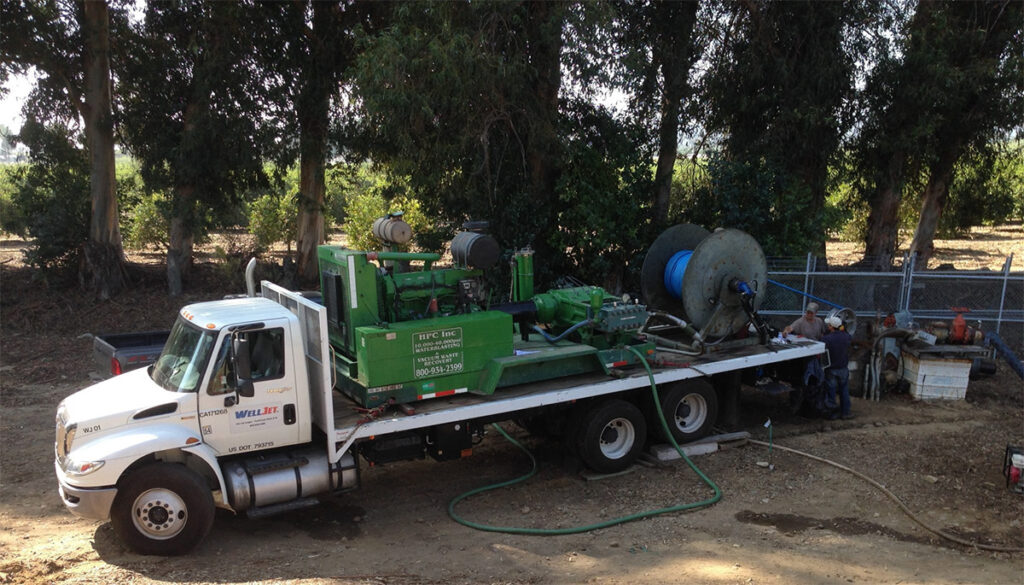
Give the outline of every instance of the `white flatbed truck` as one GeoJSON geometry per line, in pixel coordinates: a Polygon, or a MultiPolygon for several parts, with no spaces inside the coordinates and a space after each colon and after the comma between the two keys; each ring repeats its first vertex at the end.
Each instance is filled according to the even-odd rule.
{"type": "MultiPolygon", "coordinates": [[[[63,502],[70,511],[85,518],[111,521],[117,534],[132,549],[145,554],[182,555],[201,541],[211,527],[216,507],[257,517],[318,503],[317,497],[358,487],[358,457],[380,463],[432,456],[440,461],[468,455],[485,422],[545,418],[553,413],[567,420],[583,462],[600,471],[619,469],[635,461],[648,436],[643,404],[651,382],[642,366],[614,372],[619,375],[587,374],[504,388],[487,396],[440,388],[409,407],[401,404],[366,410],[335,389],[325,307],[272,283],[262,282],[260,296],[199,303],[182,308],[162,354],[153,366],[114,377],[71,395],[60,404],[56,418],[55,469],[63,502]],[[241,331],[276,342],[278,367],[258,374],[252,359],[258,349],[233,342],[241,331]],[[255,372],[245,384],[224,373],[230,368],[255,372]]],[[[686,359],[674,354],[648,356],[672,433],[682,442],[709,433],[718,412],[718,391],[709,382],[709,377],[813,357],[824,352],[823,343],[803,340],[784,345],[747,345],[686,359]],[[676,365],[658,365],[660,356],[676,365]]]]}

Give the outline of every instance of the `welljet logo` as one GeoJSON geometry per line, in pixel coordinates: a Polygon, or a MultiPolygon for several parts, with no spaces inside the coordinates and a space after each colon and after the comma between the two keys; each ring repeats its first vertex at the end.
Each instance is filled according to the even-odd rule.
{"type": "Polygon", "coordinates": [[[268,406],[263,408],[240,410],[235,412],[236,421],[237,420],[258,417],[277,414],[280,406],[268,406]]]}

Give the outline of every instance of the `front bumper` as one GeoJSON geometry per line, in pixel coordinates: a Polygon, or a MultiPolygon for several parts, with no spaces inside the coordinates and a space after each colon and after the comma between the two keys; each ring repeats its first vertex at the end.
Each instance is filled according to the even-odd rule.
{"type": "Polygon", "coordinates": [[[77,488],[68,484],[65,475],[58,462],[55,461],[55,469],[59,484],[59,492],[64,505],[75,515],[88,519],[105,521],[109,519],[113,501],[117,494],[117,487],[85,488],[77,488]]]}

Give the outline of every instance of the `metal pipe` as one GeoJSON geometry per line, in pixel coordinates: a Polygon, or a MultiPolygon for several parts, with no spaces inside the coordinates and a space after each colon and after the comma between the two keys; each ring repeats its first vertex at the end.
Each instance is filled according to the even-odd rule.
{"type": "Polygon", "coordinates": [[[244,272],[247,291],[247,297],[256,297],[255,287],[254,272],[256,267],[257,261],[254,256],[247,264],[244,272]]]}
{"type": "Polygon", "coordinates": [[[703,354],[703,351],[688,351],[681,349],[677,349],[659,346],[658,346],[656,351],[662,352],[682,355],[689,356],[699,356],[703,354]]]}
{"type": "MultiPolygon", "coordinates": [[[[691,325],[684,320],[671,314],[660,311],[649,310],[649,315],[662,318],[675,324],[683,329],[686,333],[690,335],[698,342],[702,342],[703,340],[700,333],[694,329],[691,325]]],[[[650,316],[642,329],[641,327],[642,332],[646,331],[647,324],[650,322],[650,316]]]]}
{"type": "Polygon", "coordinates": [[[1013,252],[1008,257],[1004,265],[1003,278],[1003,286],[1000,300],[999,315],[997,319],[996,333],[1000,332],[1000,330],[1005,302],[1006,290],[1009,278],[1010,270],[1013,258],[1013,252]]]}

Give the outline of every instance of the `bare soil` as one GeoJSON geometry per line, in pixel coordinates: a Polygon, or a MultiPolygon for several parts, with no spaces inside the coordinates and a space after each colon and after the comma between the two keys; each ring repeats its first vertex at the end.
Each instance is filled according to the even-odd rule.
{"type": "MultiPolygon", "coordinates": [[[[454,495],[529,471],[527,456],[492,431],[470,458],[444,463],[421,461],[362,468],[361,489],[329,499],[315,509],[254,521],[219,511],[213,531],[189,557],[168,559],[135,555],[120,545],[108,524],[75,518],[60,503],[52,467],[54,412],[61,398],[93,382],[90,333],[166,328],[181,305],[231,292],[212,257],[201,257],[184,298],[167,299],[159,266],[144,265],[133,273],[139,285],[113,301],[99,302],[80,292],[75,283],[41,282],[19,264],[18,241],[0,244],[0,583],[343,583],[347,584],[524,583],[757,583],[761,584],[930,583],[1021,583],[1024,578],[1024,553],[989,552],[940,539],[921,528],[876,489],[846,472],[790,453],[749,445],[694,458],[696,465],[721,487],[725,497],[716,505],[575,535],[541,537],[476,531],[451,521],[445,511],[454,495]],[[770,459],[774,470],[757,465],[770,459]]],[[[1024,445],[1024,386],[1002,363],[995,377],[971,382],[965,401],[920,402],[903,395],[886,395],[877,403],[854,397],[855,419],[844,421],[809,419],[789,414],[785,399],[744,392],[742,425],[755,439],[768,440],[765,419],[772,418],[772,442],[842,463],[883,483],[926,523],[971,541],[1024,548],[1024,497],[1006,490],[1002,469],[1006,444],[1024,445]]],[[[458,512],[469,520],[506,526],[567,527],[710,497],[710,491],[685,463],[635,468],[625,475],[588,482],[580,472],[579,463],[557,444],[506,425],[538,458],[539,473],[528,482],[472,498],[459,505],[458,512]]],[[[1021,226],[1011,226],[993,236],[964,242],[963,258],[1006,255],[1022,245],[1021,226]]]]}

